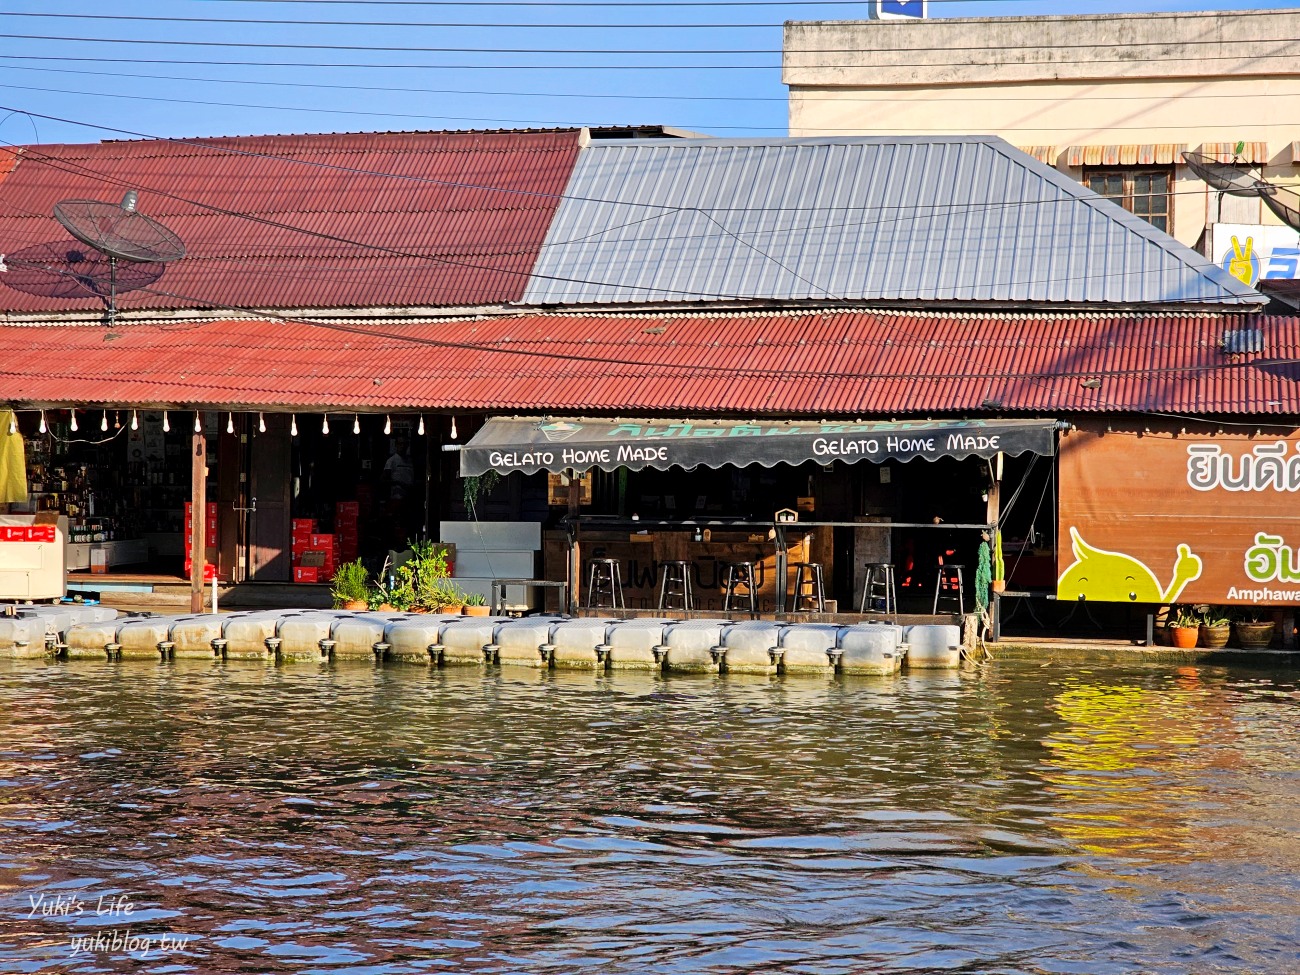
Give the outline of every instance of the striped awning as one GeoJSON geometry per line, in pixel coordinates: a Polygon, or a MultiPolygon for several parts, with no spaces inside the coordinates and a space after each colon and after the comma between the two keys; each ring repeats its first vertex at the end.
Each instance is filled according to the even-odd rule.
{"type": "Polygon", "coordinates": [[[1267,142],[1210,142],[1202,143],[1199,152],[1219,162],[1238,162],[1250,164],[1263,164],[1268,162],[1270,158],[1267,142]],[[1239,144],[1242,148],[1240,152],[1236,151],[1239,144]]]}
{"type": "Polygon", "coordinates": [[[1018,146],[1019,150],[1031,156],[1040,162],[1050,166],[1055,166],[1058,155],[1058,150],[1056,146],[1052,145],[1032,145],[1030,146],[1018,146]]]}
{"type": "Polygon", "coordinates": [[[1149,144],[1135,145],[1108,144],[1104,145],[1086,145],[1069,146],[1067,153],[1067,165],[1072,167],[1099,166],[1166,165],[1181,162],[1181,153],[1188,148],[1187,144],[1149,144]]]}

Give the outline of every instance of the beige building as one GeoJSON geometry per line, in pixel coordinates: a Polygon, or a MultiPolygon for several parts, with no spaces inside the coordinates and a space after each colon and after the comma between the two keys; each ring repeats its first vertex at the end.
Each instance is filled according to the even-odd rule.
{"type": "Polygon", "coordinates": [[[1300,10],[1254,10],[1234,12],[786,23],[782,80],[789,86],[789,123],[791,136],[982,134],[995,134],[1097,190],[1219,262],[1249,247],[1254,277],[1296,277],[1299,234],[1285,229],[1258,197],[1222,197],[1183,166],[1183,150],[1232,161],[1271,182],[1300,187],[1300,10]]]}

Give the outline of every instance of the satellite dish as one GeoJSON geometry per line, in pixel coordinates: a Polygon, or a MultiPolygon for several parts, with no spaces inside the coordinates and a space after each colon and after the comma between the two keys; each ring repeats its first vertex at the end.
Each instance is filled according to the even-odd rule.
{"type": "Polygon", "coordinates": [[[180,259],[185,253],[184,245],[176,235],[160,223],[137,211],[138,193],[134,190],[127,190],[120,204],[91,200],[64,200],[53,206],[54,217],[77,239],[108,258],[108,288],[105,297],[110,327],[115,317],[118,288],[118,261],[134,264],[162,264],[180,259]]]}
{"type": "Polygon", "coordinates": [[[138,212],[136,205],[138,194],[132,189],[126,193],[121,205],[91,200],[66,200],[54,205],[54,216],[73,236],[112,258],[133,262],[171,262],[185,255],[184,245],[177,236],[160,223],[138,212]]]}
{"type": "Polygon", "coordinates": [[[164,265],[159,262],[133,262],[112,270],[109,256],[77,240],[67,239],[35,245],[7,255],[8,273],[0,276],[0,281],[17,291],[43,297],[77,299],[91,297],[106,299],[114,289],[119,294],[147,286],[162,276],[164,265]]]}
{"type": "Polygon", "coordinates": [[[1288,189],[1270,184],[1266,184],[1260,191],[1264,204],[1288,226],[1294,230],[1300,231],[1300,195],[1288,189]]]}
{"type": "Polygon", "coordinates": [[[1244,168],[1234,163],[1222,163],[1206,155],[1190,152],[1183,152],[1183,159],[1192,172],[1213,188],[1222,193],[1237,196],[1252,196],[1260,194],[1262,188],[1268,185],[1244,168]]]}

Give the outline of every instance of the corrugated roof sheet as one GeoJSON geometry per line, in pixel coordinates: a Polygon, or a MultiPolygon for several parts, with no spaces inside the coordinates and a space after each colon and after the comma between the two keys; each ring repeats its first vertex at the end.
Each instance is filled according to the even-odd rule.
{"type": "Polygon", "coordinates": [[[0,326],[4,402],[26,407],[58,404],[188,406],[345,411],[364,410],[756,416],[874,416],[1155,411],[1290,416],[1300,412],[1300,317],[1237,315],[1017,315],[819,311],[778,313],[502,316],[438,321],[324,325],[249,320],[118,326],[111,341],[104,327],[0,326]],[[1231,355],[1221,350],[1227,335],[1249,329],[1261,330],[1262,352],[1231,355]]]}
{"type": "MultiPolygon", "coordinates": [[[[68,197],[119,201],[127,188],[139,190],[139,210],[177,232],[187,247],[187,257],[169,267],[152,289],[120,295],[121,308],[472,306],[519,298],[578,152],[579,130],[540,132],[375,133],[116,142],[24,147],[12,172],[0,181],[0,252],[20,261],[23,249],[71,237],[52,217],[53,204],[68,197]]],[[[101,308],[98,299],[54,299],[0,287],[0,309],[21,312],[101,308]]]]}
{"type": "Polygon", "coordinates": [[[584,148],[525,295],[525,304],[702,301],[721,298],[1164,304],[1185,303],[1258,304],[1262,296],[1174,239],[995,137],[755,139],[749,140],[612,141],[584,148]]]}

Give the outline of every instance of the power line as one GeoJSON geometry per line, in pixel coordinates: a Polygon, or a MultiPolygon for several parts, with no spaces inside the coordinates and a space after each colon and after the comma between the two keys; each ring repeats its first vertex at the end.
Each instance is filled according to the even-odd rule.
{"type": "MultiPolygon", "coordinates": [[[[910,54],[928,52],[962,54],[968,51],[994,52],[1000,57],[995,61],[984,63],[960,62],[965,67],[1006,65],[1008,55],[1018,51],[1043,51],[1042,47],[1028,46],[1019,48],[1006,46],[892,46],[876,48],[855,45],[847,48],[675,48],[570,48],[365,45],[150,38],[114,38],[46,35],[4,34],[5,39],[101,44],[120,44],[180,47],[351,51],[393,53],[459,53],[563,55],[675,55],[690,56],[785,55],[796,57],[811,55],[910,54]]],[[[1051,50],[1091,50],[1119,48],[1168,48],[1168,40],[1141,42],[1053,43],[1051,50]]],[[[1154,59],[1160,62],[1215,60],[1242,60],[1242,54],[1188,58],[1162,57],[1154,59]]],[[[1179,46],[1210,45],[1223,46],[1222,38],[1179,41],[1179,46]]],[[[1131,58],[1087,58],[1085,63],[1133,63],[1131,58]]],[[[931,67],[930,63],[908,64],[889,61],[868,67],[931,67]]],[[[1248,58],[1295,57],[1293,50],[1271,55],[1251,53],[1248,58]]],[[[1266,43],[1293,44],[1300,41],[1294,37],[1269,37],[1266,43]]],[[[1062,59],[1049,58],[1024,64],[1043,64],[1078,63],[1062,59]]],[[[859,64],[816,64],[815,67],[846,67],[863,66],[859,64]]]]}
{"type": "MultiPolygon", "coordinates": [[[[447,122],[487,123],[516,126],[620,128],[619,122],[588,119],[568,120],[525,118],[502,118],[479,115],[468,116],[415,114],[354,109],[234,102],[112,92],[49,88],[38,86],[0,83],[0,89],[162,103],[289,112],[320,115],[447,122]]],[[[839,127],[805,124],[811,138],[823,133],[868,135],[874,133],[900,135],[899,126],[849,126],[839,127]]],[[[689,121],[678,123],[685,128],[741,132],[777,133],[779,126],[731,125],[689,121]]],[[[1195,127],[1200,130],[1222,129],[1234,132],[1253,129],[1274,129],[1277,125],[1265,122],[1253,123],[1246,122],[1214,123],[1198,122],[1195,127]]],[[[1037,124],[1025,126],[997,125],[998,132],[1078,132],[1078,126],[1050,126],[1037,124]]],[[[1184,131],[1189,127],[1185,124],[1171,125],[1141,124],[1137,125],[1105,125],[1106,131],[1184,131]]],[[[907,125],[906,134],[952,134],[951,127],[929,128],[907,125]]]]}
{"type": "MultiPolygon", "coordinates": [[[[435,95],[456,95],[646,101],[789,103],[790,96],[655,94],[636,93],[527,91],[479,89],[412,88],[392,86],[372,86],[255,79],[241,79],[51,68],[0,64],[2,70],[26,71],[106,77],[286,88],[435,95]]],[[[1061,103],[1061,96],[1020,96],[991,98],[985,90],[976,97],[963,97],[965,91],[954,91],[919,99],[911,98],[906,105],[943,104],[980,104],[1061,103]]],[[[898,105],[898,99],[892,95],[875,97],[815,96],[799,90],[799,103],[898,105]]],[[[1068,103],[1151,101],[1151,95],[1133,95],[1078,93],[1069,96],[1068,103]]],[[[1257,102],[1261,97],[1257,92],[1215,93],[1196,93],[1195,100],[1249,99],[1257,102]]],[[[0,55],[1,60],[22,56],[0,55]]],[[[112,59],[99,59],[106,63],[119,63],[112,59]]]]}

